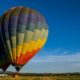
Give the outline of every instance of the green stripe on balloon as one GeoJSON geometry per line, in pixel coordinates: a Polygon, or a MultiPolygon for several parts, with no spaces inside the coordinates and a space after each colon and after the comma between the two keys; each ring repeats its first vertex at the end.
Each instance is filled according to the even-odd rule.
{"type": "Polygon", "coordinates": [[[18,24],[18,27],[17,32],[20,33],[24,33],[26,29],[26,26],[28,25],[18,24]]]}

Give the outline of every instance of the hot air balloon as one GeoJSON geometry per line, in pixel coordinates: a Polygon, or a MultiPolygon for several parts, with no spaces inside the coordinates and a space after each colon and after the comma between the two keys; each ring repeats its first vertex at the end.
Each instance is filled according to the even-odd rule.
{"type": "Polygon", "coordinates": [[[10,64],[9,61],[8,55],[3,41],[1,37],[0,38],[0,68],[4,71],[8,68],[10,64]]]}
{"type": "Polygon", "coordinates": [[[24,66],[33,56],[37,54],[40,49],[42,48],[46,41],[48,36],[48,31],[47,24],[44,18],[41,14],[34,10],[29,8],[22,7],[18,6],[20,7],[16,7],[12,8],[4,13],[1,17],[0,22],[0,35],[2,36],[0,36],[3,42],[4,42],[5,48],[3,49],[5,49],[9,59],[8,61],[14,66],[15,66],[16,70],[19,71],[22,66],[24,66]]]}

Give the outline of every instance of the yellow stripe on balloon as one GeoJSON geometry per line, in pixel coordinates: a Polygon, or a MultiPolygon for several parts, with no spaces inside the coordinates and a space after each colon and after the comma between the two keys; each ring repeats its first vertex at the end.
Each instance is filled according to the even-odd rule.
{"type": "Polygon", "coordinates": [[[44,29],[42,29],[42,32],[40,37],[39,42],[38,41],[34,48],[34,50],[37,50],[37,48],[42,48],[45,43],[47,39],[48,33],[48,31],[44,29]]]}
{"type": "Polygon", "coordinates": [[[40,42],[41,44],[41,39],[38,39],[35,44],[35,45],[31,51],[33,50],[37,50],[39,46],[40,42]]]}
{"type": "Polygon", "coordinates": [[[17,45],[22,45],[24,38],[24,33],[17,33],[17,37],[18,41],[17,40],[17,45]]]}
{"type": "Polygon", "coordinates": [[[41,33],[38,31],[36,31],[40,33],[40,34],[38,39],[36,40],[32,40],[26,43],[26,42],[23,43],[23,47],[21,52],[22,54],[26,54],[27,51],[32,52],[33,50],[37,50],[38,48],[42,48],[46,41],[47,35],[47,31],[45,31],[43,30],[43,33],[41,33]],[[44,35],[44,31],[46,33],[45,39],[44,37],[43,39],[44,35]]]}
{"type": "Polygon", "coordinates": [[[29,30],[26,30],[24,38],[24,42],[28,43],[29,42],[32,40],[34,34],[35,33],[29,30]]]}
{"type": "Polygon", "coordinates": [[[21,52],[22,46],[23,45],[17,45],[16,50],[17,48],[17,52],[16,56],[19,57],[21,52]]]}
{"type": "Polygon", "coordinates": [[[45,43],[46,41],[46,39],[42,39],[42,40],[39,39],[33,49],[34,50],[41,49],[45,43]]]}
{"type": "Polygon", "coordinates": [[[12,61],[13,63],[13,57],[10,44],[10,40],[6,40],[7,47],[12,61]]]}
{"type": "Polygon", "coordinates": [[[39,48],[42,48],[45,43],[47,39],[45,38],[43,39],[42,40],[40,44],[39,43],[39,48]]]}
{"type": "Polygon", "coordinates": [[[34,32],[26,30],[24,38],[24,42],[23,42],[21,54],[26,54],[26,53],[31,46],[31,43],[33,43],[32,39],[34,32]]]}
{"type": "Polygon", "coordinates": [[[29,47],[29,43],[25,43],[24,41],[21,53],[24,54],[25,54],[29,47]]]}
{"type": "Polygon", "coordinates": [[[16,48],[16,36],[12,36],[11,38],[10,36],[11,42],[11,46],[12,48],[16,48]]]}
{"type": "Polygon", "coordinates": [[[16,48],[12,48],[13,55],[14,63],[16,60],[16,48]]]}
{"type": "Polygon", "coordinates": [[[24,33],[17,33],[17,36],[18,42],[16,46],[17,52],[16,56],[19,57],[22,49],[22,46],[24,38],[24,33]]]}
{"type": "Polygon", "coordinates": [[[11,46],[13,58],[15,61],[16,51],[16,36],[12,36],[10,37],[11,41],[11,46]]]}
{"type": "Polygon", "coordinates": [[[42,32],[44,32],[43,29],[41,30],[37,30],[38,34],[38,37],[36,38],[38,38],[34,47],[33,50],[37,50],[39,46],[42,41],[42,38],[44,33],[42,32]]]}
{"type": "Polygon", "coordinates": [[[36,44],[36,41],[32,40],[29,45],[29,47],[28,51],[31,52],[36,44]]]}
{"type": "Polygon", "coordinates": [[[42,29],[42,39],[40,45],[39,43],[39,48],[42,48],[43,46],[46,42],[48,35],[48,30],[46,30],[42,29]]]}
{"type": "Polygon", "coordinates": [[[37,46],[40,42],[40,38],[42,34],[41,35],[41,30],[37,29],[35,29],[34,34],[33,40],[32,40],[30,45],[31,45],[28,51],[31,52],[33,51],[35,46],[37,46]]]}

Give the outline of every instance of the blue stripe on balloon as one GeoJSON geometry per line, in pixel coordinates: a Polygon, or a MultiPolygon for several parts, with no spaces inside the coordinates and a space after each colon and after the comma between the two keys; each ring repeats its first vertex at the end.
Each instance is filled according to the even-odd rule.
{"type": "Polygon", "coordinates": [[[18,21],[18,25],[19,24],[27,25],[28,18],[28,14],[26,14],[20,13],[18,21]]]}

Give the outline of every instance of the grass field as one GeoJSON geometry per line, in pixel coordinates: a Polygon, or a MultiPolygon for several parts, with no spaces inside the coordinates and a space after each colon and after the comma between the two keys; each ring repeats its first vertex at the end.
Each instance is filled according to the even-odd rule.
{"type": "Polygon", "coordinates": [[[19,76],[13,77],[9,75],[10,76],[5,77],[7,76],[1,77],[0,76],[0,80],[80,80],[80,76],[51,76],[53,75],[49,76],[51,75],[47,76],[38,76],[40,75],[36,76],[37,75],[33,76],[35,75],[31,76],[33,75],[29,76],[19,76]]]}

